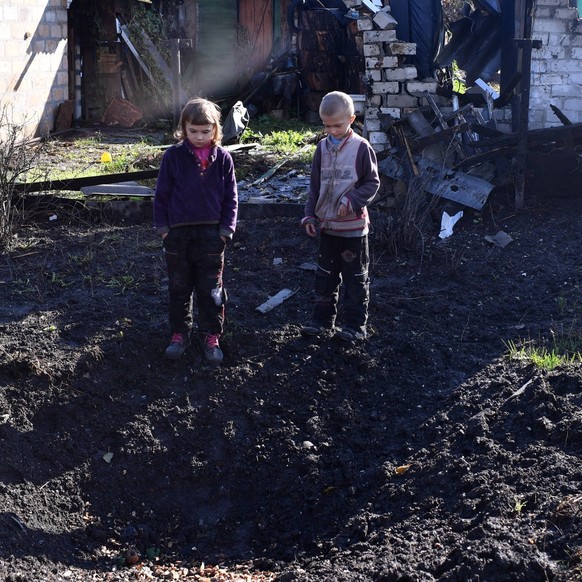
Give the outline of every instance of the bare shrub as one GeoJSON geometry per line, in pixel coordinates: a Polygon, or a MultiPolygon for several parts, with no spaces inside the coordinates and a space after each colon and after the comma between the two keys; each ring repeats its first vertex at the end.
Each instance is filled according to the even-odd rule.
{"type": "Polygon", "coordinates": [[[403,252],[418,252],[423,257],[425,241],[433,232],[434,228],[433,214],[439,199],[427,192],[425,180],[422,174],[410,180],[407,190],[403,197],[401,206],[388,216],[375,221],[376,239],[380,245],[396,257],[403,252]]]}
{"type": "Polygon", "coordinates": [[[11,110],[8,105],[3,105],[0,111],[0,247],[7,248],[10,244],[19,223],[23,216],[22,208],[25,194],[24,190],[19,190],[18,183],[24,181],[27,174],[33,166],[38,157],[40,148],[28,145],[23,141],[24,133],[24,122],[19,123],[12,121],[11,110]]]}

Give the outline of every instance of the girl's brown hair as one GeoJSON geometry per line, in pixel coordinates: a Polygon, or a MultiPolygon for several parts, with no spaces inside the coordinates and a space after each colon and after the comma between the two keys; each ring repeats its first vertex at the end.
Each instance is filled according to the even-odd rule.
{"type": "Polygon", "coordinates": [[[194,98],[187,102],[181,113],[179,125],[174,135],[178,139],[185,139],[186,135],[186,124],[189,123],[195,125],[214,125],[214,133],[211,141],[212,145],[221,145],[223,135],[221,124],[221,111],[220,107],[211,101],[203,98],[194,98]]]}

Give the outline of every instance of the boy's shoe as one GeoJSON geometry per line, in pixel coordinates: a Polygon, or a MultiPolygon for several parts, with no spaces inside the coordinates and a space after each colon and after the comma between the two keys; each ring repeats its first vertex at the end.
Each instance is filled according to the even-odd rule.
{"type": "Polygon", "coordinates": [[[350,328],[344,328],[336,333],[336,337],[344,341],[352,343],[356,341],[362,341],[367,339],[367,334],[364,330],[363,332],[356,331],[350,328]]]}
{"type": "Polygon", "coordinates": [[[312,325],[303,326],[301,329],[301,334],[305,337],[317,337],[326,332],[327,331],[331,331],[335,328],[331,327],[326,327],[316,324],[310,324],[312,325]]]}
{"type": "Polygon", "coordinates": [[[180,333],[174,333],[172,337],[169,345],[165,351],[165,357],[174,360],[181,358],[189,344],[189,338],[180,333]]]}
{"type": "Polygon", "coordinates": [[[214,365],[219,365],[223,359],[223,353],[219,345],[220,334],[203,333],[202,336],[202,345],[204,356],[208,362],[214,365]]]}

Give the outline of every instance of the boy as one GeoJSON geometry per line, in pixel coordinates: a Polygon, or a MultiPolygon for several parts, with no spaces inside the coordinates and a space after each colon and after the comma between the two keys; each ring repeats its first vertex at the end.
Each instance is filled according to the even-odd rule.
{"type": "Polygon", "coordinates": [[[349,95],[337,90],[324,96],[318,110],[328,136],[317,145],[312,164],[310,192],[305,207],[305,216],[301,222],[309,236],[316,237],[319,228],[321,234],[318,253],[318,266],[315,279],[315,300],[311,324],[302,328],[301,333],[306,336],[317,336],[326,330],[334,330],[337,313],[340,285],[344,286],[343,313],[345,326],[337,331],[336,336],[348,342],[366,340],[369,296],[369,259],[368,236],[370,222],[366,207],[377,193],[380,183],[376,155],[368,141],[353,132],[351,126],[355,119],[353,102],[349,95]]]}

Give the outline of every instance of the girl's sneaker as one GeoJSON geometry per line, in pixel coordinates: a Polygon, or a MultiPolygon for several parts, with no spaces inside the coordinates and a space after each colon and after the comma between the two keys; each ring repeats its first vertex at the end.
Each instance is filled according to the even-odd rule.
{"type": "Polygon", "coordinates": [[[219,344],[220,334],[203,333],[202,336],[202,346],[204,355],[207,361],[214,365],[220,365],[223,359],[223,353],[219,344]]]}
{"type": "Polygon", "coordinates": [[[189,338],[180,333],[174,333],[168,346],[165,351],[165,357],[174,360],[181,358],[189,344],[189,338]]]}

